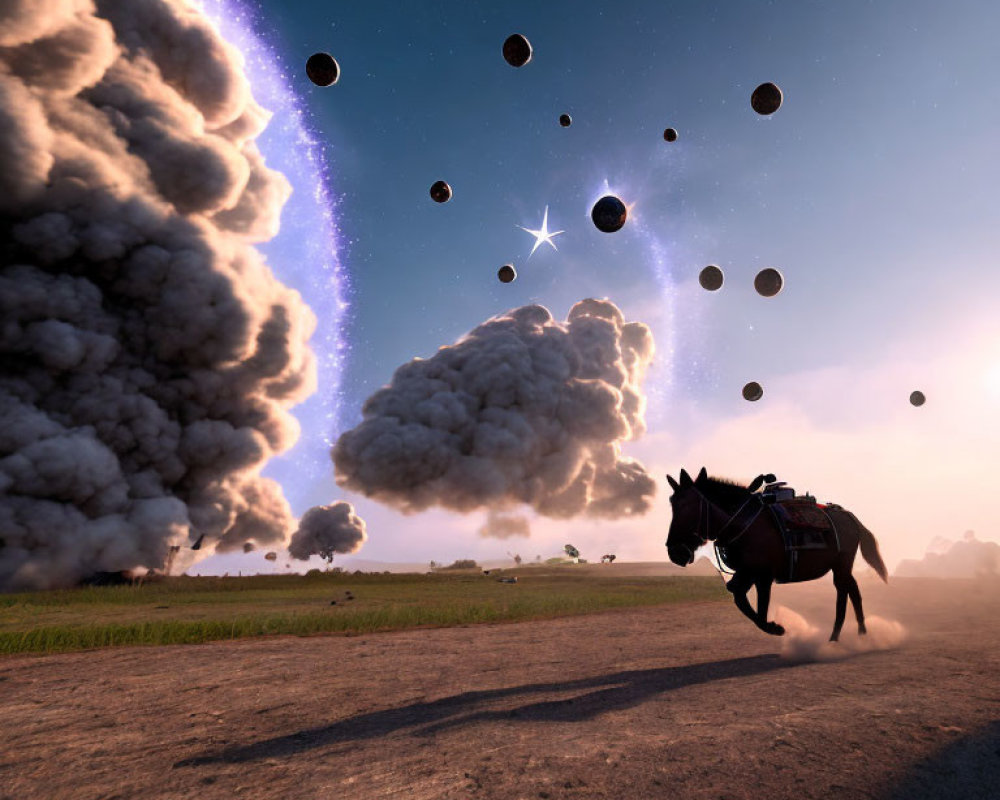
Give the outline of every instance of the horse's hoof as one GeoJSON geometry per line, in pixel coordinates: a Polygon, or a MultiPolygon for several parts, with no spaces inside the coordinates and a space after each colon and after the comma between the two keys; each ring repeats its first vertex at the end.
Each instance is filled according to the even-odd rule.
{"type": "Polygon", "coordinates": [[[867,629],[862,625],[863,626],[859,626],[859,630],[858,631],[859,635],[863,635],[862,636],[867,634],[867,629]]]}
{"type": "Polygon", "coordinates": [[[784,627],[774,622],[768,622],[765,627],[765,632],[772,635],[779,636],[784,635],[785,631],[784,627]]]}

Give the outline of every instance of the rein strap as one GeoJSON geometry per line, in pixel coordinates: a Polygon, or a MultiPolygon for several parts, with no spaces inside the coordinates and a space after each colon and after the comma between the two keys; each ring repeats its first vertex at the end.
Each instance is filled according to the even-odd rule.
{"type": "Polygon", "coordinates": [[[698,534],[707,541],[714,540],[718,546],[729,547],[742,536],[759,515],[764,507],[760,499],[753,496],[749,497],[740,507],[726,522],[714,537],[711,535],[709,523],[710,519],[709,507],[713,507],[720,511],[725,511],[698,490],[702,501],[699,508],[699,522],[698,534]],[[734,529],[740,525],[738,532],[726,542],[723,538],[730,529],[734,529]],[[704,516],[704,526],[701,524],[704,516]]]}

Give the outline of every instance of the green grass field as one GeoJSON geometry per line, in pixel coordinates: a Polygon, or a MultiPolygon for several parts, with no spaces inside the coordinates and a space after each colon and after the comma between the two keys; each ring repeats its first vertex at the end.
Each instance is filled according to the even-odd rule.
{"type": "Polygon", "coordinates": [[[358,634],[426,626],[448,626],[528,620],[587,613],[609,609],[695,601],[724,600],[727,596],[719,579],[704,577],[600,577],[573,573],[572,568],[504,570],[503,576],[519,575],[519,583],[510,586],[480,573],[388,574],[322,574],[243,577],[235,578],[177,577],[147,582],[140,586],[89,587],[67,590],[0,595],[0,654],[63,652],[96,647],[195,643],[252,636],[285,634],[306,635],[324,633],[358,634]]]}

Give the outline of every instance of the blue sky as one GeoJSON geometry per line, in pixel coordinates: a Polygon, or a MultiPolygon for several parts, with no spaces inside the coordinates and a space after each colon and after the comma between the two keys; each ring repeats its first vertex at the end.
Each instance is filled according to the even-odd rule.
{"type": "MultiPolygon", "coordinates": [[[[988,2],[753,2],[621,3],[515,2],[329,3],[264,0],[258,8],[256,31],[271,44],[323,147],[340,235],[339,263],[349,280],[346,354],[337,401],[341,430],[359,422],[361,403],[406,360],[430,355],[493,314],[533,301],[547,306],[558,319],[583,296],[607,297],[653,330],[659,353],[647,381],[649,434],[629,450],[658,474],[685,467],[746,478],[765,470],[855,510],[882,541],[889,562],[920,554],[934,535],[958,537],[967,527],[997,539],[986,504],[965,503],[964,514],[899,512],[917,494],[991,492],[990,454],[1000,442],[1000,356],[996,130],[1000,127],[1000,7],[988,2]],[[635,208],[625,229],[609,236],[596,230],[587,215],[607,185],[635,208]],[[305,79],[304,62],[316,50],[333,53],[343,70],[338,84],[321,90],[305,79]],[[767,80],[783,88],[784,105],[772,118],[760,118],[748,106],[752,88],[767,80]],[[535,47],[532,62],[515,70],[500,57],[501,43],[512,32],[523,32],[535,47]],[[783,271],[786,289],[771,300],[754,294],[753,275],[767,265],[783,271]],[[567,231],[527,260],[533,239],[516,226],[537,227],[548,205],[550,227],[567,231]],[[726,285],[713,295],[697,287],[697,271],[711,262],[724,268],[726,285]],[[427,189],[438,178],[450,182],[455,196],[444,206],[431,202],[427,189]],[[739,394],[748,379],[764,385],[764,399],[748,405],[739,394]],[[519,270],[514,284],[499,284],[495,270],[509,261],[519,270]],[[927,406],[915,410],[906,399],[918,387],[928,394],[927,406]],[[667,125],[680,132],[677,143],[663,142],[667,125]],[[573,115],[571,128],[557,124],[563,112],[573,115]]],[[[486,541],[475,534],[483,519],[435,512],[407,518],[337,489],[328,462],[303,481],[289,459],[271,466],[299,514],[317,503],[349,498],[369,524],[370,540],[359,557],[401,561],[501,556],[509,549],[551,556],[567,541],[624,558],[662,558],[667,509],[621,523],[536,522],[531,540],[486,541]]],[[[310,228],[288,217],[267,254],[278,276],[298,286],[304,267],[286,231],[310,228]]],[[[301,413],[304,447],[334,433],[313,406],[301,413]]]]}

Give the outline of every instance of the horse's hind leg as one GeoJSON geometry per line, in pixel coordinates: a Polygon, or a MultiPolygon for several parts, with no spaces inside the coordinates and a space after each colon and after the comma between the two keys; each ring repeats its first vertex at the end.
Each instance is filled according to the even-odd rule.
{"type": "Polygon", "coordinates": [[[846,613],[846,607],[848,596],[848,584],[845,577],[834,572],[834,584],[837,591],[835,624],[832,633],[830,637],[830,641],[834,642],[838,641],[839,637],[844,621],[846,613]]]}
{"type": "Polygon", "coordinates": [[[859,636],[867,633],[864,619],[864,615],[860,591],[856,580],[852,574],[847,585],[847,590],[857,619],[859,636]]]}
{"type": "Polygon", "coordinates": [[[764,631],[770,634],[779,636],[784,634],[784,628],[775,622],[768,622],[767,618],[771,592],[772,580],[770,577],[762,577],[755,580],[754,584],[757,592],[757,606],[758,624],[764,631]]]}

